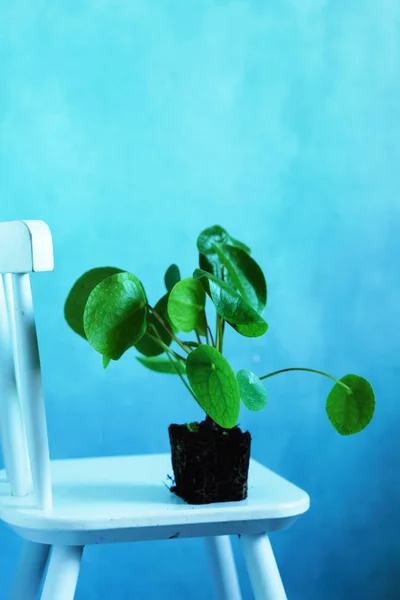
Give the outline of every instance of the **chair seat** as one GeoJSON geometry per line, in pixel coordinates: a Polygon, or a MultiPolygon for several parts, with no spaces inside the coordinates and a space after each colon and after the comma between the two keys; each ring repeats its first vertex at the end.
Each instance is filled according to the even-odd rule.
{"type": "Polygon", "coordinates": [[[0,518],[27,540],[50,544],[82,545],[102,543],[150,540],[173,538],[269,532],[285,528],[309,508],[309,497],[305,492],[252,459],[250,464],[248,500],[197,506],[187,504],[168,490],[168,475],[172,474],[170,454],[63,460],[52,461],[53,509],[44,511],[34,508],[31,496],[21,498],[10,496],[10,490],[4,470],[0,472],[0,518]]]}

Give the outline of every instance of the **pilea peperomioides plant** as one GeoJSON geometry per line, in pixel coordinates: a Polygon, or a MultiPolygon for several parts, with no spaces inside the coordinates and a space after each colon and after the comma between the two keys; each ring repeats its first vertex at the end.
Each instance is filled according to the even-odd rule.
{"type": "Polygon", "coordinates": [[[178,375],[189,392],[207,414],[203,422],[184,425],[171,425],[169,429],[175,482],[173,491],[192,504],[242,499],[246,497],[251,438],[248,432],[243,433],[237,426],[241,401],[253,412],[265,407],[267,396],[262,380],[290,371],[302,371],[319,374],[335,382],[326,400],[326,410],[333,427],[342,435],[354,434],[365,428],[372,418],[375,407],[374,391],[368,381],[360,376],[350,374],[338,379],[319,370],[292,367],[259,376],[244,368],[236,374],[223,354],[224,330],[228,325],[245,337],[259,337],[266,333],[268,326],[262,315],[267,302],[267,288],[264,275],[245,244],[232,237],[221,226],[213,226],[203,231],[198,238],[199,266],[189,278],[181,279],[178,267],[171,264],[165,275],[166,294],[153,306],[149,302],[141,282],[134,274],[112,267],[102,267],[91,270],[78,279],[69,293],[65,306],[65,317],[72,329],[88,341],[91,346],[103,356],[103,364],[106,368],[110,361],[117,361],[129,348],[136,347],[139,362],[153,371],[178,375]],[[214,333],[210,326],[206,308],[207,297],[211,300],[216,316],[214,333]]]}

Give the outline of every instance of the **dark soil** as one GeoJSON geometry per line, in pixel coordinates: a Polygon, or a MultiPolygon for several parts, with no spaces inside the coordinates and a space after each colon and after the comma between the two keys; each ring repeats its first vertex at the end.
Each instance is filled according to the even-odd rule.
{"type": "Polygon", "coordinates": [[[190,431],[186,425],[171,424],[169,429],[175,484],[170,490],[191,504],[204,504],[229,501],[239,501],[247,498],[247,484],[250,454],[251,438],[249,431],[244,433],[237,427],[226,431],[212,423],[204,421],[198,425],[197,431],[190,431]]]}

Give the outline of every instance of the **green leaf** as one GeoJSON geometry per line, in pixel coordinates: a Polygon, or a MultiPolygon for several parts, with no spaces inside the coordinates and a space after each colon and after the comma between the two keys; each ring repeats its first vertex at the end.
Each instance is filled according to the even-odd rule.
{"type": "Polygon", "coordinates": [[[196,269],[193,274],[194,279],[206,281],[205,287],[211,298],[219,315],[224,319],[236,330],[241,334],[247,337],[258,337],[264,334],[268,330],[268,325],[265,320],[261,317],[239,293],[230,287],[224,282],[213,275],[200,269],[196,269]]]}
{"type": "Polygon", "coordinates": [[[204,289],[201,283],[191,278],[186,278],[176,284],[170,293],[168,301],[168,314],[171,321],[180,331],[186,332],[190,332],[196,329],[204,329],[205,315],[204,309],[205,305],[205,294],[204,289]]]}
{"type": "MultiPolygon", "coordinates": [[[[157,337],[157,333],[165,345],[170,346],[172,340],[171,336],[152,313],[149,313],[147,317],[147,326],[146,333],[135,347],[142,354],[146,356],[157,356],[164,353],[164,348],[157,342],[150,337],[150,335],[157,337]]],[[[169,294],[166,294],[158,301],[154,308],[166,323],[169,326],[173,329],[168,316],[167,308],[168,298],[169,294]]]]}
{"type": "Polygon", "coordinates": [[[64,308],[64,316],[69,326],[77,333],[85,339],[86,337],[84,329],[83,318],[86,303],[91,292],[98,284],[106,278],[117,273],[123,272],[122,270],[114,267],[101,267],[90,270],[82,275],[74,284],[66,300],[64,308]]]}
{"type": "Polygon", "coordinates": [[[252,411],[257,411],[262,409],[266,405],[267,399],[267,394],[264,386],[260,379],[251,371],[242,369],[237,374],[237,378],[240,390],[241,399],[248,409],[252,411]]]}
{"type": "Polygon", "coordinates": [[[216,246],[223,248],[227,245],[238,248],[248,254],[250,254],[250,248],[238,240],[231,237],[225,229],[218,225],[216,225],[206,229],[199,234],[197,241],[197,246],[200,254],[199,259],[199,264],[200,268],[213,274],[221,278],[222,264],[216,250],[216,246]]]}
{"type": "Polygon", "coordinates": [[[190,353],[187,359],[186,368],[189,381],[200,405],[207,414],[220,426],[224,428],[231,428],[235,426],[238,420],[240,404],[240,395],[238,382],[230,365],[219,351],[209,345],[202,345],[190,353]]]}
{"type": "Polygon", "coordinates": [[[357,375],[349,374],[341,378],[340,381],[350,388],[351,392],[338,383],[334,385],[327,398],[326,405],[326,410],[329,418],[334,428],[342,435],[349,435],[354,434],[364,429],[369,423],[373,416],[375,408],[375,398],[373,388],[367,380],[357,375]]]}
{"type": "Polygon", "coordinates": [[[110,358],[104,355],[102,356],[103,368],[105,369],[107,368],[111,360],[110,358]]]}
{"type": "Polygon", "coordinates": [[[173,288],[181,279],[179,267],[175,264],[172,264],[166,271],[164,279],[166,288],[169,293],[173,288]]]}
{"type": "Polygon", "coordinates": [[[261,269],[254,259],[241,249],[230,245],[220,246],[215,243],[215,249],[221,263],[225,267],[224,274],[224,281],[231,287],[240,293],[255,310],[260,313],[264,310],[267,300],[267,288],[265,278],[261,269]]]}
{"type": "Polygon", "coordinates": [[[199,256],[199,263],[200,269],[201,269],[212,274],[213,274],[217,275],[218,271],[218,263],[215,261],[211,262],[205,255],[200,253],[199,256]]]}
{"type": "Polygon", "coordinates": [[[164,356],[158,356],[156,357],[135,357],[139,362],[146,367],[151,370],[159,373],[170,374],[178,374],[177,369],[181,375],[185,374],[185,366],[182,361],[180,361],[164,356]]]}
{"type": "Polygon", "coordinates": [[[234,238],[231,238],[231,245],[232,245],[242,250],[248,254],[249,256],[251,253],[251,251],[249,247],[245,244],[234,238]]]}
{"type": "Polygon", "coordinates": [[[200,253],[206,256],[211,256],[215,254],[215,244],[222,245],[231,243],[232,239],[229,235],[225,229],[218,225],[216,225],[206,229],[202,231],[198,237],[197,242],[197,247],[200,253]]]}
{"type": "Polygon", "coordinates": [[[109,357],[114,360],[118,360],[126,350],[138,343],[146,331],[146,296],[139,279],[133,274],[123,272],[107,277],[94,288],[87,301],[84,313],[84,330],[89,343],[100,353],[109,357]]]}

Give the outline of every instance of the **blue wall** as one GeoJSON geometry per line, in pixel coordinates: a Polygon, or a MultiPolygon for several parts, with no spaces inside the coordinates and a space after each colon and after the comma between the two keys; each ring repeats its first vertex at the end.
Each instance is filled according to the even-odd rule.
{"type": "MultiPolygon", "coordinates": [[[[131,353],[103,373],[98,356],[63,324],[63,301],[72,282],[86,268],[111,263],[134,271],[143,279],[151,299],[162,293],[162,273],[169,262],[177,261],[187,276],[196,264],[195,236],[204,227],[218,222],[248,243],[269,277],[270,303],[265,314],[271,327],[264,339],[248,340],[230,335],[226,350],[235,367],[249,367],[260,373],[286,366],[313,366],[340,375],[354,371],[371,378],[379,403],[372,426],[357,436],[341,439],[326,420],[323,401],[330,384],[317,377],[293,374],[269,382],[269,405],[261,415],[243,414],[240,421],[254,433],[254,456],[308,490],[313,509],[290,530],[273,538],[289,598],[303,600],[388,600],[400,597],[397,568],[399,563],[399,416],[400,286],[399,255],[400,5],[393,0],[326,0],[168,1],[113,0],[13,3],[1,6],[0,183],[0,219],[41,218],[50,223],[55,237],[56,271],[34,279],[53,457],[168,451],[167,424],[196,419],[200,412],[175,379],[151,375],[136,364],[131,353]]],[[[78,600],[141,598],[202,599],[209,595],[208,567],[201,540],[87,549],[77,595],[78,600]]],[[[0,599],[4,599],[20,545],[5,527],[0,527],[0,599]]],[[[251,595],[239,556],[239,565],[247,599],[251,595]]]]}

